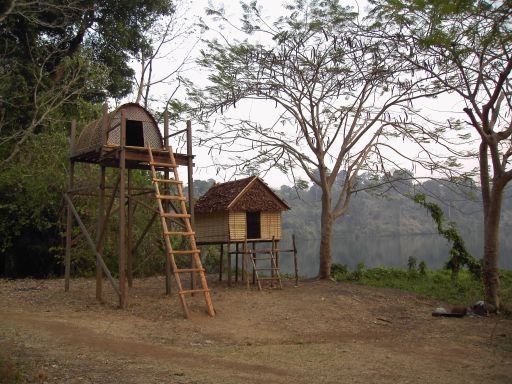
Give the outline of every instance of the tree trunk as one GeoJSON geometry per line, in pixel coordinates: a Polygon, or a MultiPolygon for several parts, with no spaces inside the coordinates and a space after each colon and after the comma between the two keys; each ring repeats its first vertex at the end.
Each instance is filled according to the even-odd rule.
{"type": "Polygon", "coordinates": [[[500,292],[499,269],[499,229],[500,217],[503,193],[503,186],[494,184],[488,201],[484,204],[484,244],[483,267],[483,278],[485,293],[485,301],[492,304],[498,309],[500,306],[500,292]]]}
{"type": "Polygon", "coordinates": [[[333,216],[331,212],[331,195],[329,191],[325,189],[322,189],[322,201],[321,224],[320,258],[319,275],[319,279],[326,279],[330,278],[332,261],[331,250],[331,246],[333,226],[333,216]]]}

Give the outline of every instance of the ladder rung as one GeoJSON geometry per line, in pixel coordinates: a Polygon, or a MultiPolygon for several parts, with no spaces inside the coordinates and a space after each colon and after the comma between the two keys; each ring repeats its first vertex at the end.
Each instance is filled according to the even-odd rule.
{"type": "Polygon", "coordinates": [[[180,273],[197,272],[203,272],[205,271],[204,268],[187,268],[183,269],[178,269],[174,272],[180,273]]]}
{"type": "Polygon", "coordinates": [[[275,271],[280,269],[278,268],[256,268],[254,269],[258,271],[263,270],[272,270],[270,271],[274,270],[275,271]]]}
{"type": "Polygon", "coordinates": [[[152,181],[155,182],[161,183],[174,184],[182,184],[182,181],[177,180],[173,179],[165,179],[153,178],[152,181]]]}
{"type": "Polygon", "coordinates": [[[190,218],[191,216],[190,214],[176,213],[164,213],[160,216],[167,218],[190,218]]]}
{"type": "Polygon", "coordinates": [[[271,260],[275,259],[271,257],[269,258],[259,258],[253,257],[253,260],[256,261],[271,260]]]}
{"type": "Polygon", "coordinates": [[[184,236],[190,236],[195,235],[195,232],[186,232],[172,231],[168,231],[170,232],[165,232],[166,235],[175,236],[179,235],[184,236]]]}
{"type": "Polygon", "coordinates": [[[184,290],[179,292],[180,295],[192,293],[207,292],[209,292],[209,289],[205,288],[207,289],[200,289],[184,290]]]}
{"type": "Polygon", "coordinates": [[[168,252],[171,254],[177,254],[175,255],[182,254],[191,254],[200,253],[200,250],[198,249],[196,250],[175,250],[168,252]]]}
{"type": "Polygon", "coordinates": [[[280,277],[278,276],[274,276],[276,277],[258,277],[258,280],[280,280],[280,277]]]}
{"type": "Polygon", "coordinates": [[[156,195],[157,200],[158,199],[165,200],[176,200],[183,201],[187,200],[185,198],[181,196],[169,195],[156,195]]]}
{"type": "Polygon", "coordinates": [[[174,165],[170,163],[154,162],[150,162],[149,164],[153,166],[161,167],[174,168],[176,167],[174,165]]]}

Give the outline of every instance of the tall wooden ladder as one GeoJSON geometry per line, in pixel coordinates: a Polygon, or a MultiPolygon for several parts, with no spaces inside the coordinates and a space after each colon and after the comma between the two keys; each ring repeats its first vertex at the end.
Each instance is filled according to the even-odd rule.
{"type": "Polygon", "coordinates": [[[255,273],[255,278],[258,285],[258,289],[262,291],[261,281],[265,280],[269,280],[272,284],[273,281],[277,281],[280,289],[282,289],[282,283],[278,265],[277,264],[276,256],[276,252],[273,248],[272,250],[251,250],[251,258],[253,269],[255,273]],[[258,267],[257,263],[260,261],[270,261],[270,267],[258,267]],[[259,273],[263,271],[270,272],[270,276],[260,276],[259,273]],[[257,257],[258,253],[265,255],[261,257],[257,257]]]}
{"type": "Polygon", "coordinates": [[[148,144],[148,151],[153,182],[163,233],[166,250],[166,257],[168,257],[178,288],[178,292],[183,311],[186,318],[190,316],[188,307],[185,298],[185,294],[203,293],[209,315],[214,317],[215,313],[212,303],[210,292],[200,258],[200,250],[196,247],[195,234],[191,226],[190,215],[187,211],[182,183],[179,179],[178,174],[176,161],[171,146],[168,151],[169,157],[169,162],[155,162],[151,147],[148,144]],[[183,288],[180,276],[183,273],[198,273],[200,277],[199,281],[200,287],[187,290],[183,288]],[[178,268],[175,259],[176,255],[190,255],[192,259],[191,268],[178,268]],[[171,170],[174,177],[169,179],[159,177],[156,170],[157,167],[171,170]],[[185,249],[175,250],[172,245],[171,236],[181,237],[181,244],[186,244],[185,249]],[[172,228],[176,223],[180,224],[178,228],[172,228]],[[160,188],[160,184],[164,184],[163,188],[160,188]]]}

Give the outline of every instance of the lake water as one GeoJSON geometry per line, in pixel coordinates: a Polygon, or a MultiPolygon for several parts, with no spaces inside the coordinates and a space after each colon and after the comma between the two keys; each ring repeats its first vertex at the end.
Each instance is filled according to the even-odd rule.
{"type": "MultiPolygon", "coordinates": [[[[334,237],[332,246],[333,262],[347,265],[353,271],[359,262],[364,262],[365,266],[369,268],[380,266],[385,266],[407,268],[407,261],[410,256],[416,257],[418,263],[423,260],[430,269],[441,269],[449,256],[450,245],[447,241],[436,234],[423,234],[419,235],[383,236],[359,236],[355,235],[338,237],[334,237]]],[[[297,237],[299,275],[306,277],[313,277],[318,274],[319,262],[319,239],[306,241],[297,237]]],[[[512,238],[501,235],[500,264],[501,268],[512,269],[512,238]]],[[[481,240],[468,238],[466,242],[466,247],[475,257],[480,258],[483,251],[481,240]]],[[[281,273],[294,273],[292,253],[284,253],[281,257],[281,273]]],[[[291,235],[286,233],[280,245],[281,250],[291,248],[291,235]]]]}

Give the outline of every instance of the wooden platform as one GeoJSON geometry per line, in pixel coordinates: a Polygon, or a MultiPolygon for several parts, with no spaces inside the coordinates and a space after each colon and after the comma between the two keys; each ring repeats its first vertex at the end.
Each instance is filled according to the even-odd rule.
{"type": "MultiPolygon", "coordinates": [[[[119,157],[120,147],[116,145],[105,145],[100,149],[77,155],[71,157],[71,161],[96,164],[108,167],[119,168],[119,157]]],[[[131,169],[140,169],[149,170],[151,169],[149,163],[150,161],[147,148],[142,147],[125,146],[126,162],[126,168],[131,169]]],[[[153,154],[155,162],[164,164],[169,162],[169,152],[166,150],[153,149],[153,154]]],[[[174,153],[175,160],[177,165],[188,166],[188,156],[184,154],[174,153]]],[[[164,166],[160,167],[156,166],[157,169],[164,169],[164,166]]]]}

